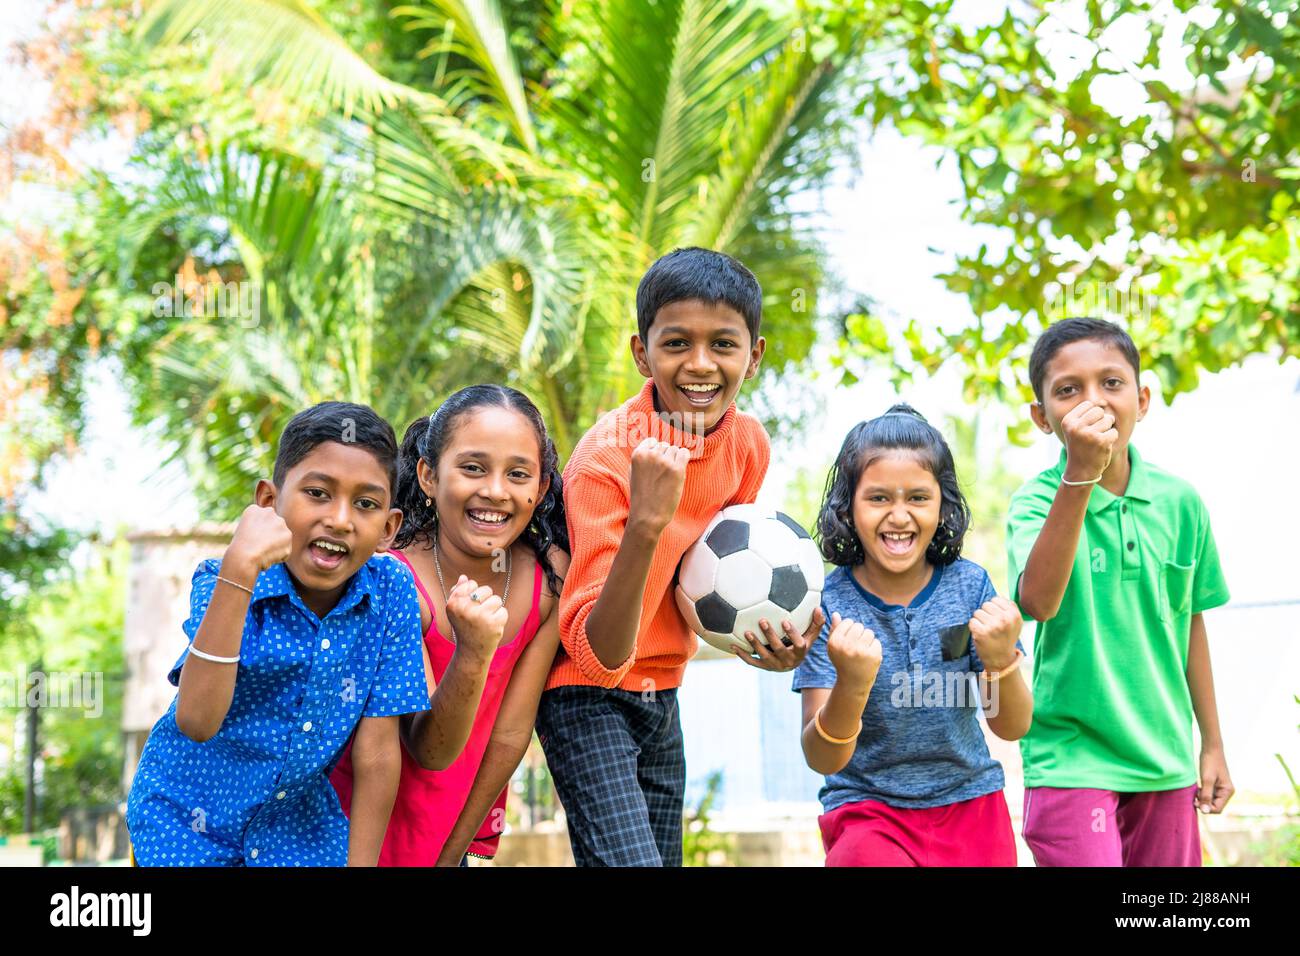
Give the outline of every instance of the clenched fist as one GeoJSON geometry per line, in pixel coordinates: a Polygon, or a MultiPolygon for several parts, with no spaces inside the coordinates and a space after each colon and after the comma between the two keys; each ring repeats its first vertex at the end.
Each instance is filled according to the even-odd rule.
{"type": "Polygon", "coordinates": [[[1081,402],[1062,418],[1062,427],[1067,452],[1066,479],[1072,481],[1089,481],[1102,475],[1111,462],[1115,444],[1118,439],[1114,415],[1095,403],[1086,400],[1081,402]]]}
{"type": "Polygon", "coordinates": [[[651,438],[645,438],[631,455],[629,524],[638,524],[656,534],[661,533],[674,516],[683,491],[687,464],[690,458],[690,450],[651,438]]]}
{"type": "Polygon", "coordinates": [[[462,574],[447,596],[446,611],[454,633],[458,653],[463,649],[484,658],[490,658],[500,644],[509,613],[500,598],[486,585],[480,586],[473,580],[462,574]],[[472,596],[476,596],[480,599],[476,602],[472,596]]]}
{"type": "Polygon", "coordinates": [[[1000,671],[1016,660],[1016,642],[1022,629],[1022,618],[1019,610],[1012,602],[1002,596],[995,596],[978,608],[969,623],[972,641],[977,654],[988,671],[1000,671]]]}
{"type": "Polygon", "coordinates": [[[827,653],[836,670],[837,680],[844,680],[848,685],[861,687],[873,684],[882,660],[882,646],[872,631],[860,623],[833,613],[831,621],[831,630],[827,640],[827,653]]]}
{"type": "Polygon", "coordinates": [[[223,570],[228,578],[233,574],[238,582],[250,586],[259,573],[287,559],[292,549],[292,534],[284,519],[271,508],[254,504],[248,506],[241,515],[233,537],[223,557],[223,570]]]}

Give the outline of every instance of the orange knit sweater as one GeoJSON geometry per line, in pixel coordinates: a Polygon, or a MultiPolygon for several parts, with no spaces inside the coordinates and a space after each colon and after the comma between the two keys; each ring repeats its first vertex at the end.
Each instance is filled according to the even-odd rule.
{"type": "Polygon", "coordinates": [[[676,606],[672,585],[679,561],[717,512],[728,505],[754,502],[771,460],[767,435],[758,420],[730,405],[714,431],[706,436],[689,435],[666,424],[653,409],[653,381],[647,381],[641,392],[596,422],[578,443],[562,474],[572,557],[560,599],[561,646],[546,685],[547,689],[569,685],[613,687],[636,691],[676,688],[698,644],[676,606]],[[629,479],[632,450],[647,436],[692,449],[682,495],[675,516],[662,533],[649,570],[633,654],[616,669],[606,668],[592,651],[585,627],[620,545],[630,508],[629,479]]]}

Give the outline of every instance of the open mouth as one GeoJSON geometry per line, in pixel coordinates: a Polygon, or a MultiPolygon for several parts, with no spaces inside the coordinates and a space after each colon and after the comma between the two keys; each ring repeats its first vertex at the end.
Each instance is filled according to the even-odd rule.
{"type": "Polygon", "coordinates": [[[470,525],[475,528],[487,532],[499,531],[510,519],[510,513],[488,509],[468,509],[467,514],[470,525]]]}
{"type": "Polygon", "coordinates": [[[332,571],[338,569],[346,560],[350,552],[349,547],[342,542],[326,538],[313,539],[309,546],[308,552],[313,564],[320,569],[326,571],[332,571]]]}
{"type": "Polygon", "coordinates": [[[911,552],[916,542],[916,534],[912,532],[882,532],[879,536],[885,551],[892,555],[905,555],[911,552]]]}
{"type": "Polygon", "coordinates": [[[678,386],[678,390],[683,394],[691,405],[698,407],[706,407],[715,401],[722,391],[722,386],[718,384],[691,384],[678,386]]]}

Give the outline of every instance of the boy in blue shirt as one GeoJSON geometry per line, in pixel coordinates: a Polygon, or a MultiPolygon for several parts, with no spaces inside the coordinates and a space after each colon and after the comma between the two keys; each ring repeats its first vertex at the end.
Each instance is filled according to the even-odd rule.
{"type": "MultiPolygon", "coordinates": [[[[183,626],[190,643],[168,676],[180,691],[147,740],[128,799],[127,821],[136,861],[146,865],[375,865],[400,778],[399,716],[430,710],[430,693],[423,659],[418,598],[410,574],[397,562],[375,556],[390,547],[403,513],[391,506],[398,449],[392,427],[366,406],[328,401],[295,415],[281,435],[272,481],[261,479],[221,561],[204,561],[193,576],[190,617],[183,626]],[[350,827],[327,776],[354,731],[355,789],[350,827]]],[[[485,604],[475,603],[473,614],[491,614],[485,604]]]]}

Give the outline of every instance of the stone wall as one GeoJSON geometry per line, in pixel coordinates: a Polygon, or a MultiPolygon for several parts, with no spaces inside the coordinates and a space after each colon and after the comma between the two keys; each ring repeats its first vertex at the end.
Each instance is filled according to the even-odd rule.
{"type": "Polygon", "coordinates": [[[165,677],[187,643],[181,626],[188,616],[192,573],[203,559],[222,556],[235,526],[215,524],[190,529],[143,532],[127,535],[131,546],[124,634],[124,654],[126,670],[122,726],[125,737],[124,787],[129,787],[140,752],[150,729],[169,707],[176,690],[165,677]]]}

